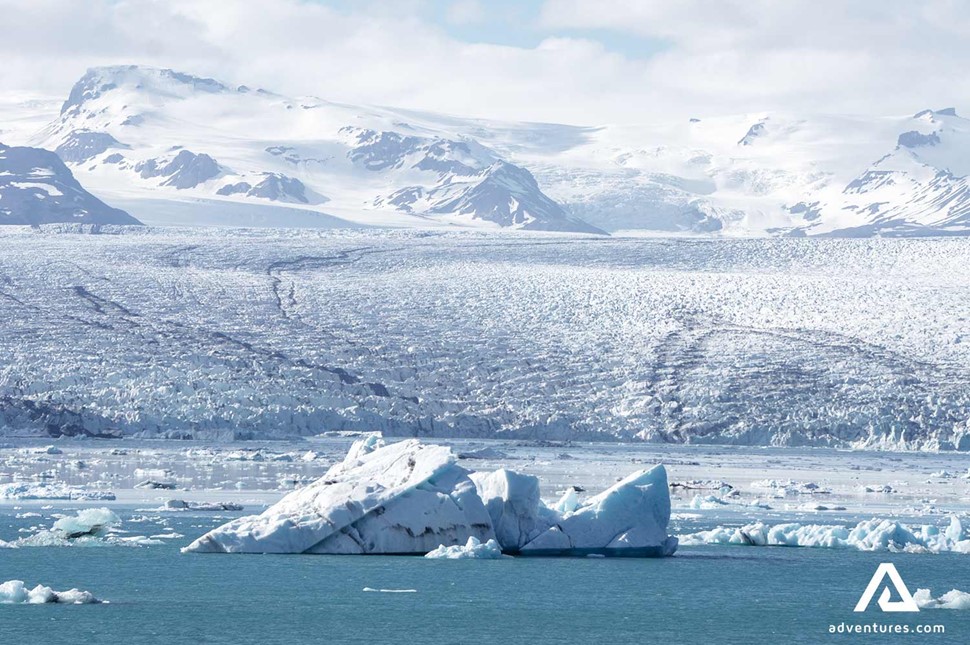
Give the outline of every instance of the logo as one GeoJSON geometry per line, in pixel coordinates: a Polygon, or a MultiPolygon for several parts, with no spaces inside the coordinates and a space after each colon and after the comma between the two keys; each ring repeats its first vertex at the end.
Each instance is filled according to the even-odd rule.
{"type": "Polygon", "coordinates": [[[884,588],[877,602],[880,609],[884,612],[918,612],[919,608],[906,586],[896,568],[892,563],[881,563],[877,569],[854,609],[855,612],[862,612],[866,611],[877,590],[887,576],[894,587],[900,600],[890,601],[891,593],[888,583],[884,588]]]}

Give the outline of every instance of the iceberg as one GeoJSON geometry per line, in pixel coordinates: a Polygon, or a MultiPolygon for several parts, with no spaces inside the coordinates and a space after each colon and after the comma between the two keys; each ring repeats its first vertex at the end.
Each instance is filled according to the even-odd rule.
{"type": "Polygon", "coordinates": [[[496,539],[503,550],[516,552],[552,525],[553,517],[541,517],[541,510],[545,510],[541,503],[539,481],[537,477],[519,474],[505,469],[501,469],[490,473],[473,473],[471,477],[475,484],[477,491],[487,510],[496,539]]]}
{"type": "Polygon", "coordinates": [[[970,609],[970,593],[954,589],[937,598],[933,597],[929,589],[919,588],[913,595],[913,599],[921,609],[931,608],[952,609],[970,609]]]}
{"type": "Polygon", "coordinates": [[[260,553],[423,554],[442,544],[451,545],[464,543],[473,536],[483,541],[495,538],[489,517],[466,470],[455,464],[456,459],[449,448],[408,440],[388,445],[372,436],[354,443],[344,461],[335,465],[319,480],[288,495],[261,514],[237,519],[204,535],[182,550],[186,552],[260,553]]]}
{"type": "Polygon", "coordinates": [[[97,604],[102,602],[89,592],[76,589],[65,591],[55,591],[49,587],[38,585],[32,589],[28,589],[22,580],[10,580],[0,584],[0,604],[97,604]]]}
{"type": "Polygon", "coordinates": [[[465,545],[446,546],[442,545],[426,554],[424,558],[435,559],[497,559],[510,556],[504,555],[497,541],[492,539],[484,543],[474,537],[470,537],[465,545]]]}
{"type": "Polygon", "coordinates": [[[947,552],[970,553],[970,538],[964,539],[962,526],[958,518],[952,516],[948,527],[943,530],[933,525],[911,526],[892,520],[876,518],[860,522],[854,526],[789,523],[770,525],[760,522],[739,527],[722,527],[679,536],[681,545],[724,544],[755,546],[782,546],[828,548],[853,548],[863,551],[876,552],[880,551],[922,553],[936,553],[947,552]]]}
{"type": "Polygon", "coordinates": [[[419,554],[434,557],[493,557],[500,554],[577,556],[590,555],[666,556],[675,552],[678,538],[666,535],[671,509],[665,469],[661,466],[638,471],[597,496],[581,502],[573,489],[552,509],[541,501],[538,478],[505,470],[475,474],[456,464],[458,458],[448,447],[424,444],[413,439],[387,445],[377,434],[355,442],[344,459],[315,482],[289,494],[261,514],[238,518],[205,534],[181,550],[185,553],[419,554]]]}
{"type": "Polygon", "coordinates": [[[675,552],[679,541],[666,533],[671,511],[666,469],[659,465],[632,474],[605,491],[581,504],[575,511],[565,514],[540,535],[523,546],[520,552],[525,555],[548,555],[571,556],[596,554],[647,557],[669,556],[675,552]]]}

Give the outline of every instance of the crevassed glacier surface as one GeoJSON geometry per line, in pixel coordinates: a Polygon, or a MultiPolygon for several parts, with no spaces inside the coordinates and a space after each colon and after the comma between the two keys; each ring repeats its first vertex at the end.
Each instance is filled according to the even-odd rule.
{"type": "Polygon", "coordinates": [[[858,240],[751,239],[747,240],[597,239],[551,235],[361,231],[148,230],[117,235],[83,235],[70,227],[30,232],[16,228],[0,232],[0,356],[0,428],[23,433],[215,438],[312,435],[331,430],[379,430],[389,435],[634,440],[658,442],[970,450],[970,241],[962,239],[858,240]]]}

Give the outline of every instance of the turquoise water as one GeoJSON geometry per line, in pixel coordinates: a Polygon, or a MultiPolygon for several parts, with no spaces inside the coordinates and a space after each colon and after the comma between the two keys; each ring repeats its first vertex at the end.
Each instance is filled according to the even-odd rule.
{"type": "MultiPolygon", "coordinates": [[[[954,587],[970,591],[970,555],[871,554],[845,550],[731,547],[692,547],[669,559],[509,559],[497,561],[440,561],[401,557],[181,555],[177,549],[216,521],[198,516],[176,516],[169,525],[187,537],[154,547],[56,548],[0,549],[0,581],[17,578],[62,589],[77,587],[91,591],[111,604],[92,606],[42,606],[0,605],[0,643],[163,643],[175,645],[200,643],[675,643],[970,642],[970,611],[934,610],[891,616],[873,609],[862,615],[851,611],[880,561],[894,562],[911,590],[928,586],[937,596],[954,587]],[[897,637],[829,635],[829,623],[944,624],[947,634],[897,637]],[[368,593],[363,588],[416,589],[416,593],[368,593]]],[[[0,513],[0,539],[16,539],[18,527],[40,522],[36,519],[15,520],[6,508],[0,513]]],[[[138,533],[137,524],[125,523],[125,528],[138,533]]]]}

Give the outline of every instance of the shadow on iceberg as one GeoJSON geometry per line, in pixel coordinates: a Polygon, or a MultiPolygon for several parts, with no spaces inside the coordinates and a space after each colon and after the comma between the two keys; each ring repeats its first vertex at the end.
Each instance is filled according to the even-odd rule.
{"type": "Polygon", "coordinates": [[[472,473],[458,465],[451,448],[408,440],[387,445],[377,434],[354,443],[347,456],[313,484],[291,493],[259,515],[239,518],[211,531],[184,548],[182,552],[422,555],[440,548],[496,541],[504,554],[528,556],[603,556],[662,557],[675,553],[678,538],[666,534],[671,510],[666,472],[662,465],[634,473],[600,494],[581,503],[571,490],[552,509],[541,502],[538,478],[502,469],[491,473],[472,473]]]}

